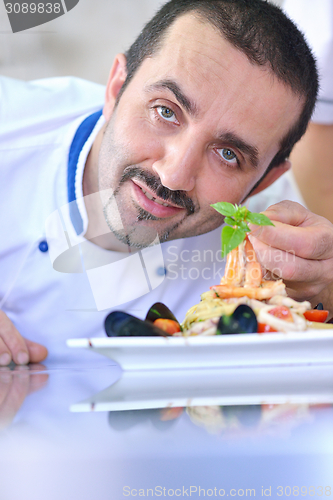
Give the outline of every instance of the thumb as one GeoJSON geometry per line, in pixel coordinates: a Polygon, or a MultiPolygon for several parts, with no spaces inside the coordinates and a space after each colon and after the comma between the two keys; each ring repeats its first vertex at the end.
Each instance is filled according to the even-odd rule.
{"type": "Polygon", "coordinates": [[[38,363],[42,361],[46,358],[48,354],[48,350],[43,346],[42,345],[24,338],[29,354],[29,359],[31,363],[38,363]]]}

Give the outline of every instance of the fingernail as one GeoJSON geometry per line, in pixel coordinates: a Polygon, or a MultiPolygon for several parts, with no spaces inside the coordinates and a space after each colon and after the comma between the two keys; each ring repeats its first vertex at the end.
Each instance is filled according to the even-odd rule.
{"type": "Polygon", "coordinates": [[[0,365],[2,366],[6,366],[11,362],[11,358],[9,354],[7,353],[2,353],[0,357],[0,365]]]}
{"type": "Polygon", "coordinates": [[[20,351],[17,355],[17,363],[20,364],[27,364],[29,360],[28,354],[26,352],[22,351],[20,351]]]}

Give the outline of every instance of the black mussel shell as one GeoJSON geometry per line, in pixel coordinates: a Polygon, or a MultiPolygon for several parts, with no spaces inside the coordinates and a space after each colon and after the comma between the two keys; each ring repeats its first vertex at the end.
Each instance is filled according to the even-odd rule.
{"type": "Polygon", "coordinates": [[[154,427],[161,431],[167,431],[171,427],[177,423],[177,419],[173,420],[166,420],[168,421],[161,420],[161,412],[164,409],[144,409],[140,410],[131,410],[113,411],[109,412],[108,418],[108,422],[110,427],[118,431],[126,431],[135,426],[144,422],[151,421],[154,427]]]}
{"type": "Polygon", "coordinates": [[[256,316],[252,308],[245,304],[240,304],[235,310],[233,314],[233,318],[238,321],[241,327],[244,331],[244,333],[257,333],[258,329],[258,324],[256,316]]]}
{"type": "Polygon", "coordinates": [[[134,337],[141,336],[145,337],[158,336],[169,336],[168,334],[148,321],[144,321],[131,315],[121,311],[113,311],[105,318],[105,330],[108,337],[134,337]]]}
{"type": "Polygon", "coordinates": [[[323,310],[324,308],[322,303],[321,302],[317,304],[314,308],[314,309],[323,310]]]}
{"type": "Polygon", "coordinates": [[[262,416],[262,412],[261,405],[236,405],[234,406],[223,406],[222,411],[224,416],[231,421],[236,418],[243,425],[249,427],[254,427],[259,424],[262,416]]]}
{"type": "Polygon", "coordinates": [[[216,334],[228,334],[251,333],[256,333],[258,329],[258,325],[257,321],[256,316],[252,308],[244,304],[240,304],[235,310],[233,314],[229,316],[225,315],[220,318],[218,323],[217,328],[216,334]]]}
{"type": "Polygon", "coordinates": [[[149,321],[152,323],[157,319],[161,318],[164,319],[170,319],[175,321],[179,323],[178,321],[168,307],[164,304],[160,302],[157,302],[152,305],[148,311],[145,320],[149,321]]]}

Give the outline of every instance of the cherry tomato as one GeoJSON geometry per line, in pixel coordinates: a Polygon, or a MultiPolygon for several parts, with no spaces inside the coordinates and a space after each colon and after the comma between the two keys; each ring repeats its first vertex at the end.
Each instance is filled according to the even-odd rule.
{"type": "Polygon", "coordinates": [[[258,323],[258,333],[271,333],[276,332],[278,331],[269,325],[262,323],[258,323]]]}
{"type": "Polygon", "coordinates": [[[329,312],[326,310],[313,309],[304,312],[304,316],[308,321],[319,322],[325,322],[328,316],[329,312]]]}
{"type": "Polygon", "coordinates": [[[159,318],[155,320],[153,324],[161,329],[167,333],[171,335],[177,332],[181,332],[180,326],[176,321],[169,319],[159,318]]]}
{"type": "Polygon", "coordinates": [[[293,322],[293,318],[291,312],[287,307],[283,306],[277,306],[269,311],[269,315],[270,314],[279,319],[290,322],[293,322]]]}

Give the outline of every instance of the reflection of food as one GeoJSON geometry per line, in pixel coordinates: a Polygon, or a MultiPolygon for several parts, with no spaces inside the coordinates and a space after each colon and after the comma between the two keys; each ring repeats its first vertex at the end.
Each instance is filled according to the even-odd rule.
{"type": "Polygon", "coordinates": [[[171,407],[135,410],[131,410],[113,411],[109,412],[108,420],[110,427],[117,431],[126,431],[139,424],[150,422],[154,427],[161,431],[166,431],[172,427],[176,422],[178,418],[185,412],[183,407],[171,407]]]}
{"type": "MultiPolygon", "coordinates": [[[[192,422],[213,434],[219,434],[223,433],[224,437],[238,438],[246,436],[273,435],[288,435],[292,429],[300,425],[313,419],[312,406],[308,404],[287,404],[276,404],[221,406],[212,406],[188,407],[186,410],[192,422]]],[[[319,405],[313,405],[313,409],[317,409],[319,405]]]]}
{"type": "Polygon", "coordinates": [[[251,243],[248,238],[228,254],[225,272],[220,285],[211,287],[211,290],[201,295],[202,301],[187,312],[183,325],[184,335],[214,335],[218,330],[219,318],[224,315],[232,315],[239,304],[246,304],[254,310],[261,328],[257,331],[305,331],[308,325],[303,313],[311,309],[311,304],[307,302],[298,302],[286,296],[285,283],[280,280],[267,280],[263,279],[261,267],[257,259],[251,243]]]}
{"type": "Polygon", "coordinates": [[[187,407],[186,411],[188,414],[192,422],[197,425],[205,428],[209,432],[214,434],[227,427],[227,424],[220,406],[199,406],[197,407],[187,407]]]}
{"type": "Polygon", "coordinates": [[[161,409],[160,416],[160,420],[165,421],[174,420],[178,418],[183,414],[184,408],[182,407],[169,407],[161,409]]]}

